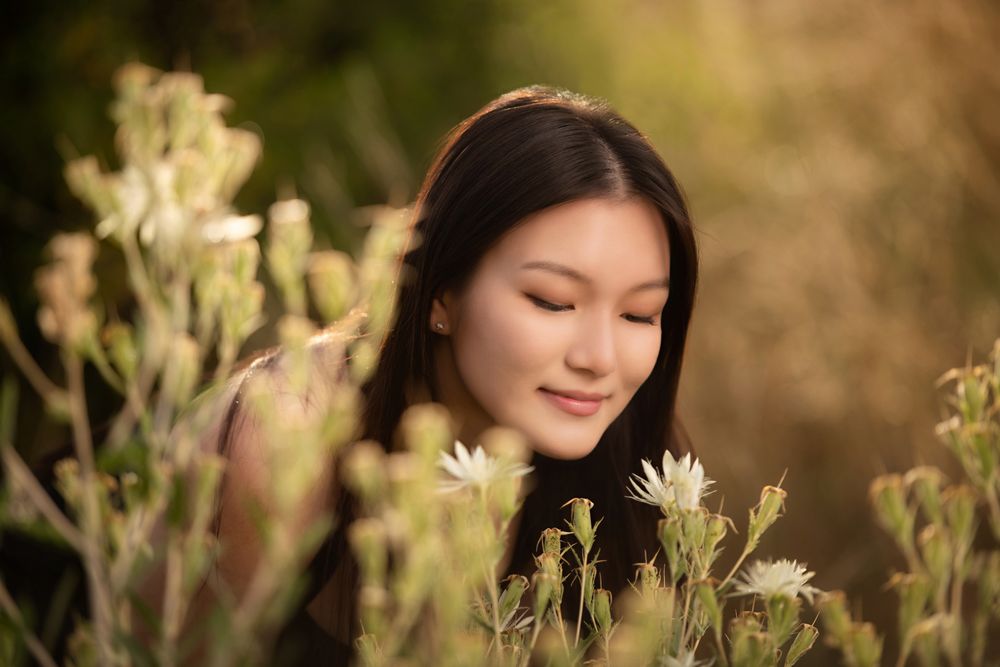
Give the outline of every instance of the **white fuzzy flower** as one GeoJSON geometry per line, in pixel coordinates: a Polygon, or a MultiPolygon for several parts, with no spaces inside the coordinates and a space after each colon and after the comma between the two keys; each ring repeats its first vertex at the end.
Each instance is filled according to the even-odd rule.
{"type": "Polygon", "coordinates": [[[626,497],[651,505],[660,507],[665,514],[674,504],[681,509],[689,510],[699,507],[701,499],[713,481],[705,476],[703,467],[697,459],[692,460],[690,454],[686,454],[680,461],[675,461],[669,451],[664,453],[662,462],[663,474],[659,474],[647,459],[643,459],[641,463],[645,474],[644,478],[634,474],[631,480],[632,488],[626,497]]]}
{"type": "Polygon", "coordinates": [[[816,573],[806,571],[806,567],[793,560],[782,559],[775,562],[759,560],[749,566],[736,583],[737,590],[741,593],[758,595],[765,598],[780,596],[795,598],[800,594],[812,604],[813,595],[821,591],[807,583],[816,573]]]}
{"type": "Polygon", "coordinates": [[[478,444],[471,454],[462,442],[455,440],[455,456],[441,451],[438,464],[453,478],[441,482],[439,486],[441,491],[452,491],[469,486],[482,487],[488,486],[497,480],[523,476],[532,471],[533,467],[520,463],[504,462],[488,455],[478,444]]]}
{"type": "Polygon", "coordinates": [[[697,661],[693,652],[685,651],[681,651],[678,656],[674,657],[670,656],[665,656],[659,664],[663,667],[709,667],[714,661],[712,659],[697,661]]]}

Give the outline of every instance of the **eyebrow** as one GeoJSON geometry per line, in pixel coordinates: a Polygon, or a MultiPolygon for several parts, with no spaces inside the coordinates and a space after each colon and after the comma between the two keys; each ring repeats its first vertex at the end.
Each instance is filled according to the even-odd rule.
{"type": "MultiPolygon", "coordinates": [[[[553,262],[547,261],[530,261],[521,265],[521,270],[528,269],[541,270],[565,277],[590,286],[594,282],[588,277],[573,268],[553,262]]],[[[635,286],[627,291],[634,292],[656,289],[669,289],[669,277],[661,279],[648,281],[635,286]]]]}

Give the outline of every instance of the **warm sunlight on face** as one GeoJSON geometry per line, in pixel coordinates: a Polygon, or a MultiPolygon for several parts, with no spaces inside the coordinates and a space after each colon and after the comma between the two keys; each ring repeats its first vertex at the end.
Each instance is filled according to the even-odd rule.
{"type": "Polygon", "coordinates": [[[668,296],[669,248],[665,227],[657,210],[645,200],[586,199],[559,205],[529,216],[486,253],[462,293],[447,292],[433,307],[430,324],[445,322],[436,352],[443,401],[461,422],[460,437],[473,441],[483,428],[495,424],[516,428],[526,435],[536,452],[558,459],[578,459],[591,452],[610,423],[618,416],[653,369],[661,342],[660,318],[668,296]]]}

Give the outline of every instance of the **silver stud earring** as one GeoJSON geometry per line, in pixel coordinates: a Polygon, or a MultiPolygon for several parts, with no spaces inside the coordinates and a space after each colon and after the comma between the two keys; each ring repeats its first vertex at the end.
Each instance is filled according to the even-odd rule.
{"type": "Polygon", "coordinates": [[[437,331],[443,331],[444,329],[444,324],[441,322],[437,322],[434,326],[437,331]]]}

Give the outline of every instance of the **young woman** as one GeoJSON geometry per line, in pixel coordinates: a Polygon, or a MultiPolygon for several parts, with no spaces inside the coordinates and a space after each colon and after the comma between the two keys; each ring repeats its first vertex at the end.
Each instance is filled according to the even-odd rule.
{"type": "MultiPolygon", "coordinates": [[[[654,554],[657,509],[626,500],[626,480],[644,457],[658,462],[666,448],[676,456],[688,448],[675,416],[675,398],[695,292],[697,263],[694,235],[680,188],[655,150],[637,130],[601,102],[561,91],[535,87],[512,91],[487,105],[457,127],[427,174],[416,205],[413,229],[422,241],[405,255],[395,323],[385,341],[376,372],[364,387],[363,435],[392,448],[401,414],[412,403],[434,400],[447,406],[459,425],[459,438],[471,446],[484,428],[496,424],[521,430],[532,448],[535,481],[508,539],[507,573],[532,574],[535,543],[544,528],[564,525],[563,502],[576,496],[593,499],[595,517],[605,517],[597,536],[603,586],[615,592],[627,587],[634,564],[654,554]]],[[[281,635],[278,652],[301,663],[346,661],[355,628],[357,571],[342,529],[356,514],[355,504],[338,479],[332,462],[327,485],[317,489],[312,506],[303,508],[303,521],[332,505],[340,521],[310,565],[313,584],[303,607],[281,635]]],[[[253,521],[240,511],[240,496],[259,486],[261,465],[252,425],[242,418],[238,391],[215,437],[231,462],[223,486],[218,526],[222,543],[242,545],[222,558],[217,567],[235,589],[255,566],[253,521]]],[[[566,595],[566,618],[575,618],[575,595],[566,595]]],[[[276,364],[274,356],[254,371],[259,374],[276,364]]]]}

